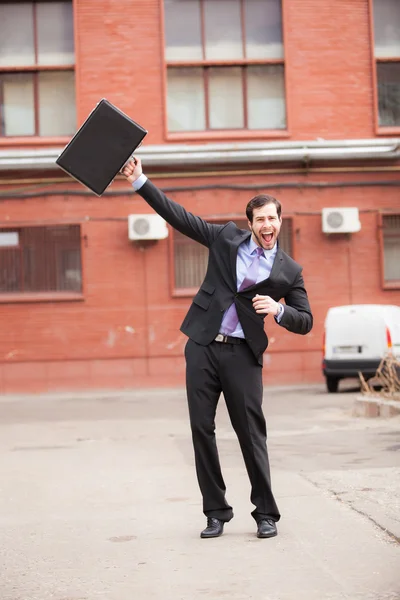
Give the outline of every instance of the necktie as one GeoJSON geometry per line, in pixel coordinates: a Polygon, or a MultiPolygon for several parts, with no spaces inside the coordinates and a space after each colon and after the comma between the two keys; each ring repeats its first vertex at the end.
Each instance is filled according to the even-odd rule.
{"type": "MultiPolygon", "coordinates": [[[[245,277],[239,288],[239,292],[249,287],[257,282],[260,260],[263,250],[260,246],[256,248],[256,253],[249,267],[245,277]]],[[[239,320],[237,313],[235,304],[233,303],[228,309],[225,315],[223,325],[223,329],[222,333],[225,335],[231,335],[235,330],[238,324],[239,320]]]]}

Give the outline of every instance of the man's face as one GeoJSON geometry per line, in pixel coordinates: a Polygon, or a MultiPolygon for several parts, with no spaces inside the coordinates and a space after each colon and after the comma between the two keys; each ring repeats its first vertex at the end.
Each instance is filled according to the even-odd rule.
{"type": "Polygon", "coordinates": [[[252,238],[254,242],[265,250],[269,250],[273,249],[277,240],[281,227],[282,219],[278,217],[277,210],[275,204],[269,203],[260,208],[255,208],[253,212],[253,222],[247,222],[252,232],[252,238]]]}

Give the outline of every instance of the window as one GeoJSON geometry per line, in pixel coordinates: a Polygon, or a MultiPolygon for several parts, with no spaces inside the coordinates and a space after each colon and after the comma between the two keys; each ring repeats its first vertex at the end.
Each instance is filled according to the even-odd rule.
{"type": "Polygon", "coordinates": [[[400,215],[382,215],[382,237],[383,259],[383,279],[384,287],[400,287],[400,262],[399,258],[400,254],[400,215]]]}
{"type": "Polygon", "coordinates": [[[82,292],[80,225],[59,225],[57,226],[43,226],[8,229],[0,229],[0,294],[4,294],[48,292],[82,292]]]}
{"type": "Polygon", "coordinates": [[[74,61],[72,1],[0,2],[0,136],[69,136],[76,130],[75,104],[74,61]]]}
{"type": "Polygon", "coordinates": [[[250,130],[286,129],[286,121],[281,0],[164,0],[165,12],[165,54],[167,70],[167,111],[169,132],[210,131],[239,129],[250,130]]]}
{"type": "MultiPolygon", "coordinates": [[[[173,234],[174,279],[174,290],[179,291],[186,290],[187,295],[193,292],[193,288],[197,289],[201,284],[205,276],[208,262],[208,249],[179,232],[174,229],[173,234]]],[[[283,218],[279,241],[280,247],[291,256],[292,253],[292,219],[288,218],[283,218]]],[[[234,220],[239,228],[248,229],[247,220],[234,220]]],[[[218,223],[224,224],[228,221],[214,221],[218,223]]]]}
{"type": "Polygon", "coordinates": [[[374,34],[374,51],[376,62],[378,109],[378,123],[380,127],[400,127],[400,4],[399,0],[373,0],[374,34]]]}

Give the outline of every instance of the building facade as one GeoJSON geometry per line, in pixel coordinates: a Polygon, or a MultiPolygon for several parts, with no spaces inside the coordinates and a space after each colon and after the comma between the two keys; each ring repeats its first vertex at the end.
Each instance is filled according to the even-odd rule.
{"type": "Polygon", "coordinates": [[[37,1],[0,3],[0,393],[12,392],[169,385],[184,383],[184,337],[178,329],[204,274],[208,258],[205,249],[170,229],[167,238],[156,240],[129,240],[127,215],[149,215],[153,212],[119,175],[100,198],[55,166],[55,159],[102,97],[110,101],[149,131],[139,151],[147,175],[173,198],[194,213],[214,222],[234,221],[246,228],[244,209],[250,197],[263,192],[276,196],[283,204],[282,247],[301,264],[315,319],[313,331],[306,337],[290,335],[267,316],[266,328],[271,342],[265,356],[264,376],[267,384],[322,381],[321,368],[324,318],[330,306],[363,303],[400,305],[400,3],[396,0],[306,0],[150,0],[140,3],[110,0],[37,1]]]}

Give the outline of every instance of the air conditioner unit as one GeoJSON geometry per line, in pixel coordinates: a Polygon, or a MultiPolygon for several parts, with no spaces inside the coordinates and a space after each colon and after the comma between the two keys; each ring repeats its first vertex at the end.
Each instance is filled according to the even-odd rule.
{"type": "Polygon", "coordinates": [[[156,214],[139,214],[137,215],[128,215],[128,236],[130,240],[153,240],[164,239],[168,237],[168,231],[166,221],[160,216],[156,214]]]}
{"type": "Polygon", "coordinates": [[[360,231],[361,227],[358,208],[348,207],[335,208],[331,207],[322,209],[322,229],[324,233],[351,233],[360,231]]]}

